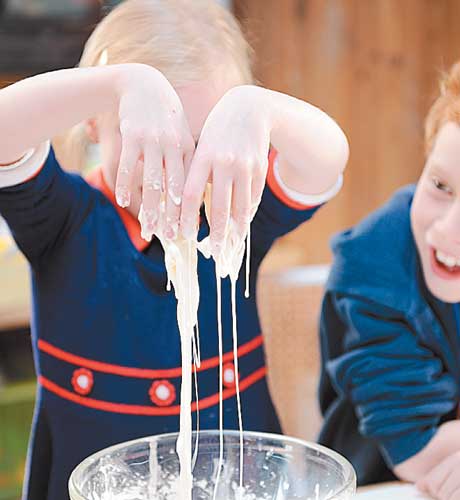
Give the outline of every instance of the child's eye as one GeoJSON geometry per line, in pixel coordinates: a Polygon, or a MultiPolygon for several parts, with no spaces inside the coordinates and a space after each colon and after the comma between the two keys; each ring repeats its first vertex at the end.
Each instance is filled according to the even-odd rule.
{"type": "Polygon", "coordinates": [[[452,194],[453,192],[451,188],[446,184],[442,182],[439,178],[435,177],[433,177],[432,180],[435,187],[437,189],[448,194],[452,194]]]}

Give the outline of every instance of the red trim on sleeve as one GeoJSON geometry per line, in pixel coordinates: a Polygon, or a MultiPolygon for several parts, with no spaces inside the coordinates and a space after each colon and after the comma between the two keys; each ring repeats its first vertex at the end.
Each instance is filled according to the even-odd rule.
{"type": "Polygon", "coordinates": [[[283,203],[287,206],[293,209],[298,210],[306,210],[314,208],[317,205],[305,205],[291,199],[283,190],[279,184],[273,171],[275,158],[276,158],[278,153],[273,147],[269,154],[269,162],[267,176],[267,184],[275,196],[283,203]]]}
{"type": "Polygon", "coordinates": [[[128,233],[130,239],[135,248],[140,252],[144,251],[149,245],[149,243],[141,237],[141,227],[139,221],[127,210],[119,206],[115,200],[115,196],[106,183],[101,168],[97,168],[88,174],[85,179],[89,185],[98,190],[111,202],[121,219],[128,233]]]}
{"type": "Polygon", "coordinates": [[[38,170],[33,174],[23,181],[21,182],[25,183],[30,181],[38,176],[42,170],[46,162],[44,162],[38,170]]]}

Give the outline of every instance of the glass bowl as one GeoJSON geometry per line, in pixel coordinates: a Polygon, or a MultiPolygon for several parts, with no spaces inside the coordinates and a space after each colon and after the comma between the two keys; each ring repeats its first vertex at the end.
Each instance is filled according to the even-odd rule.
{"type": "MultiPolygon", "coordinates": [[[[279,435],[251,432],[244,432],[243,471],[243,491],[239,487],[239,472],[240,456],[239,435],[238,431],[224,431],[223,464],[216,492],[214,492],[219,462],[219,431],[200,431],[198,447],[193,472],[193,500],[295,500],[346,500],[354,495],[356,487],[356,476],[350,463],[340,455],[322,446],[297,439],[279,435]]],[[[116,445],[101,451],[85,459],[72,473],[68,483],[71,500],[173,500],[177,498],[177,480],[179,472],[179,463],[176,451],[177,432],[144,438],[116,445]]]]}

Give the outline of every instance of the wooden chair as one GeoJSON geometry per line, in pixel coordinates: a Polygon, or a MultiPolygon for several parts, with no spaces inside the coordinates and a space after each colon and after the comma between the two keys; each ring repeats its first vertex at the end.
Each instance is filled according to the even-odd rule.
{"type": "Polygon", "coordinates": [[[269,386],[281,423],[284,433],[307,440],[315,440],[321,423],[316,394],[317,390],[320,362],[318,331],[318,320],[324,285],[329,271],[329,266],[303,266],[277,272],[262,272],[259,277],[258,290],[258,306],[266,348],[269,386]]]}

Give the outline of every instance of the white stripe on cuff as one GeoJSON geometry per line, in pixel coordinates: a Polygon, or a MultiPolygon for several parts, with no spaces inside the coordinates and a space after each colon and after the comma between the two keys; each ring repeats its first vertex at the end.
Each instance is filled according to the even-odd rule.
{"type": "Polygon", "coordinates": [[[325,192],[318,194],[310,195],[296,191],[286,186],[279,173],[278,158],[276,156],[273,166],[273,172],[276,180],[279,186],[282,190],[291,200],[306,206],[316,206],[324,203],[335,197],[341,189],[343,184],[343,174],[341,174],[332,188],[329,189],[325,192]]]}
{"type": "Polygon", "coordinates": [[[50,142],[46,141],[36,148],[30,150],[18,161],[13,164],[6,166],[0,166],[0,188],[9,187],[23,183],[35,175],[40,170],[47,158],[50,150],[50,142]]]}

